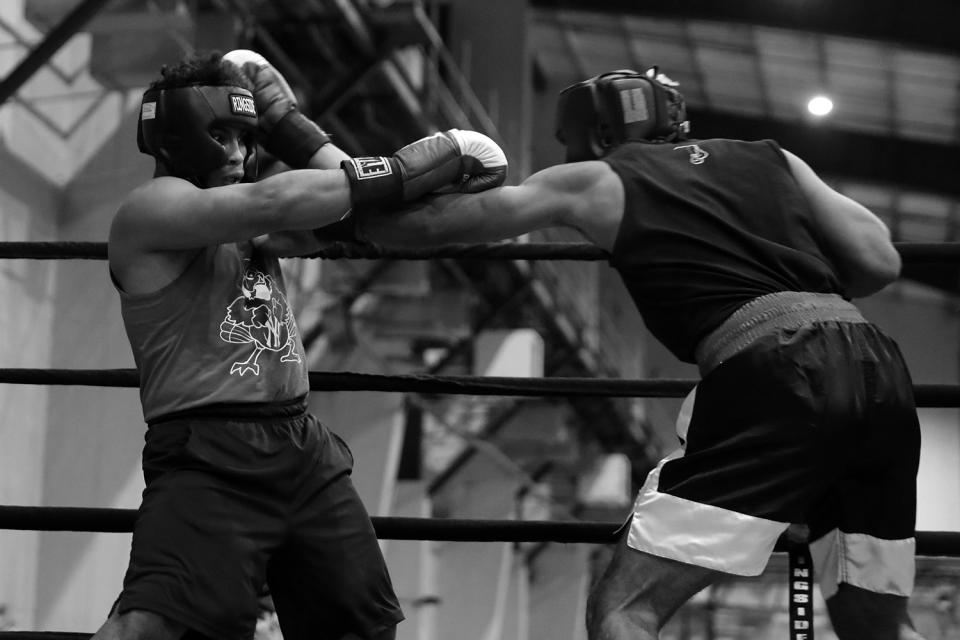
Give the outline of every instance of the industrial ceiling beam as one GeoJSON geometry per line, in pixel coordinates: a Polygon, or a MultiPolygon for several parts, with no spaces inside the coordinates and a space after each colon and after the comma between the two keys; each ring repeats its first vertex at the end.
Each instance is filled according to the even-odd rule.
{"type": "Polygon", "coordinates": [[[897,43],[906,47],[960,54],[960,22],[953,17],[956,7],[956,0],[915,0],[909,3],[898,0],[844,0],[840,2],[799,2],[763,0],[740,0],[736,2],[719,2],[715,0],[642,0],[530,0],[531,6],[546,9],[564,9],[688,20],[704,20],[743,23],[897,43]]]}
{"type": "Polygon", "coordinates": [[[110,0],[83,0],[52,29],[46,36],[20,63],[9,75],[0,82],[0,105],[8,99],[68,41],[110,0]]]}
{"type": "MultiPolygon", "coordinates": [[[[793,124],[772,120],[708,111],[690,113],[692,134],[698,138],[724,137],[747,140],[769,138],[776,140],[782,147],[798,155],[822,176],[897,186],[900,191],[913,190],[938,194],[960,200],[960,184],[951,168],[955,150],[953,146],[838,130],[822,125],[793,124]]],[[[960,275],[955,267],[942,265],[908,264],[903,269],[902,277],[924,283],[953,294],[960,292],[960,275]]]]}
{"type": "Polygon", "coordinates": [[[747,140],[769,138],[776,140],[785,148],[801,157],[820,174],[899,186],[903,188],[943,195],[960,199],[960,182],[951,168],[955,166],[956,148],[949,145],[841,130],[818,124],[789,123],[781,121],[714,111],[690,111],[691,133],[696,138],[722,137],[747,140]]]}

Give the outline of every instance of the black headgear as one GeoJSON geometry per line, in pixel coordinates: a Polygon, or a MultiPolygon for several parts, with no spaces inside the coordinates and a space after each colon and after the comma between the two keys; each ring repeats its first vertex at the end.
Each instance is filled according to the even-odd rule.
{"type": "Polygon", "coordinates": [[[258,120],[253,95],[249,90],[235,86],[190,85],[183,87],[147,90],[143,95],[138,126],[137,138],[139,150],[158,159],[172,175],[194,181],[209,172],[224,166],[229,159],[223,147],[211,134],[211,128],[218,125],[236,127],[244,132],[247,154],[244,163],[244,181],[256,180],[255,135],[258,120]]]}
{"type": "Polygon", "coordinates": [[[557,139],[567,147],[567,162],[597,159],[612,147],[627,141],[673,141],[685,139],[689,128],[683,96],[673,87],[677,85],[653,68],[643,74],[630,70],[611,71],[565,88],[559,95],[555,130],[557,139]]]}

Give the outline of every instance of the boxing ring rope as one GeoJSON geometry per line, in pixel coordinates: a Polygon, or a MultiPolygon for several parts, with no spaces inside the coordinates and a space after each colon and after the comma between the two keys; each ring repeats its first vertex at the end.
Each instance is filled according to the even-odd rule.
{"type": "Polygon", "coordinates": [[[34,631],[8,631],[4,632],[0,632],[0,638],[7,640],[88,640],[92,635],[91,633],[66,632],[34,631]]]}
{"type": "MultiPolygon", "coordinates": [[[[427,260],[449,258],[510,259],[530,259],[602,260],[607,258],[607,252],[589,243],[520,243],[512,242],[469,244],[453,244],[437,249],[413,249],[395,250],[372,245],[335,242],[306,257],[329,259],[379,259],[383,258],[415,260],[427,260]]],[[[107,244],[102,242],[0,242],[0,259],[79,259],[102,260],[107,259],[107,244]]]]}
{"type": "MultiPolygon", "coordinates": [[[[582,377],[556,377],[550,378],[479,376],[446,376],[422,374],[389,375],[348,372],[310,371],[309,377],[311,391],[369,391],[488,396],[540,397],[549,396],[574,397],[639,397],[682,398],[696,385],[696,379],[625,379],[582,377]]],[[[136,369],[64,369],[0,368],[0,384],[57,385],[134,388],[140,383],[136,369]]],[[[916,406],[928,408],[955,408],[960,406],[960,385],[934,384],[914,384],[916,406]]]]}
{"type": "MultiPolygon", "coordinates": [[[[575,242],[556,242],[534,243],[509,242],[466,244],[453,244],[431,249],[389,249],[372,245],[335,242],[306,257],[328,259],[401,259],[405,260],[462,259],[568,260],[583,261],[607,260],[608,252],[592,244],[575,242]]],[[[0,259],[79,259],[104,260],[107,256],[107,245],[103,242],[0,242],[0,259]]],[[[960,243],[900,243],[894,243],[904,262],[915,263],[960,261],[960,243]]]]}
{"type": "MultiPolygon", "coordinates": [[[[391,540],[473,542],[537,542],[611,544],[615,542],[621,523],[586,521],[557,521],[462,519],[372,516],[372,520],[378,538],[391,540]]],[[[13,506],[0,506],[0,529],[15,530],[119,533],[132,533],[137,513],[137,509],[13,506]]],[[[917,531],[916,538],[918,555],[929,556],[960,557],[960,532],[917,531]]],[[[786,551],[787,543],[784,535],[777,544],[775,551],[786,551]]]]}

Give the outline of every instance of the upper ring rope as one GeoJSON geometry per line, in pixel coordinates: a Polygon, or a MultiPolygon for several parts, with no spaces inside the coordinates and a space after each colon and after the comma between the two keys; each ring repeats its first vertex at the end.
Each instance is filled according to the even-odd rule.
{"type": "MultiPolygon", "coordinates": [[[[574,377],[537,378],[531,377],[465,376],[443,376],[422,374],[389,375],[346,372],[309,371],[309,379],[311,391],[377,391],[403,393],[538,397],[551,396],[574,397],[648,397],[683,398],[698,381],[692,379],[629,379],[574,377]]],[[[0,384],[67,385],[132,388],[140,386],[137,369],[62,369],[0,368],[0,384]]],[[[960,386],[941,384],[914,384],[916,406],[950,408],[960,407],[960,386]]]]}
{"type": "Polygon", "coordinates": [[[92,637],[93,633],[74,632],[39,631],[0,631],[0,640],[87,640],[92,637]]]}
{"type": "MultiPolygon", "coordinates": [[[[453,244],[430,249],[413,249],[395,250],[376,246],[338,242],[332,243],[323,249],[307,257],[329,259],[384,259],[425,260],[451,258],[460,259],[485,259],[567,260],[588,261],[606,260],[610,257],[606,251],[590,243],[565,242],[530,243],[510,242],[470,244],[453,244]]],[[[107,245],[103,242],[0,242],[0,259],[81,259],[102,260],[107,258],[107,245]]],[[[960,243],[911,243],[899,242],[894,244],[905,262],[914,263],[960,261],[960,243]]]]}

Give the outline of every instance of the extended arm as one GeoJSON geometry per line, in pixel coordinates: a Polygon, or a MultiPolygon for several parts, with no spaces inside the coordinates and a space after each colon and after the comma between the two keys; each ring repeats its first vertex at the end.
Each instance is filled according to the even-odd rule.
{"type": "Polygon", "coordinates": [[[827,252],[849,294],[853,297],[863,297],[878,291],[895,280],[900,275],[901,259],[891,240],[889,229],[878,217],[865,207],[834,190],[821,180],[810,167],[795,155],[784,150],[790,168],[811,206],[827,252]]]}
{"type": "Polygon", "coordinates": [[[593,242],[607,249],[611,249],[623,207],[623,185],[605,162],[584,162],[550,167],[533,175],[518,186],[502,187],[475,194],[464,194],[430,197],[400,210],[365,211],[357,213],[364,239],[375,244],[396,248],[417,248],[456,243],[498,241],[547,227],[566,227],[578,229],[593,242]]]}
{"type": "MultiPolygon", "coordinates": [[[[332,231],[344,226],[345,222],[335,221],[330,225],[317,229],[276,231],[257,239],[257,244],[267,252],[283,257],[308,255],[317,251],[325,244],[320,238],[330,236],[327,242],[334,240],[332,231]]],[[[333,143],[329,142],[316,150],[307,163],[307,168],[314,169],[338,169],[343,161],[349,159],[348,155],[333,143]]],[[[272,171],[271,176],[291,169],[282,163],[272,171]]]]}
{"type": "MultiPolygon", "coordinates": [[[[442,188],[470,192],[502,183],[506,169],[502,151],[487,137],[475,132],[452,130],[421,139],[402,148],[391,157],[359,158],[345,162],[341,170],[294,170],[282,173],[252,184],[240,184],[201,189],[187,181],[171,177],[156,178],[131,194],[115,216],[110,239],[114,249],[132,255],[152,252],[189,250],[211,245],[255,238],[271,232],[313,229],[339,221],[351,207],[396,206],[442,188]],[[365,166],[365,161],[377,168],[358,176],[356,165],[365,166]]],[[[236,144],[230,142],[230,167],[238,164],[243,155],[236,144]]]]}
{"type": "Polygon", "coordinates": [[[306,230],[338,220],[350,208],[350,190],[345,173],[341,170],[295,170],[282,173],[256,183],[200,189],[185,181],[170,177],[156,178],[133,192],[119,209],[111,229],[110,242],[116,247],[125,247],[138,252],[187,250],[217,244],[246,240],[278,230],[306,230]]]}

